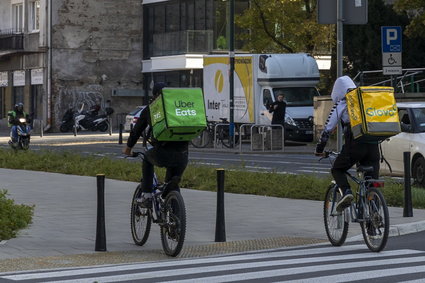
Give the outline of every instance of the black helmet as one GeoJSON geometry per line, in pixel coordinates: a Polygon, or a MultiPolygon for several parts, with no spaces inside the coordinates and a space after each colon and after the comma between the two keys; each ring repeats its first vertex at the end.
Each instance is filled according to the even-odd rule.
{"type": "Polygon", "coordinates": [[[158,82],[160,83],[155,83],[153,89],[152,88],[152,93],[154,98],[160,94],[162,89],[167,86],[166,85],[166,84],[162,82],[158,82]]]}
{"type": "Polygon", "coordinates": [[[23,112],[23,103],[19,103],[15,104],[14,110],[17,112],[23,112]]]}

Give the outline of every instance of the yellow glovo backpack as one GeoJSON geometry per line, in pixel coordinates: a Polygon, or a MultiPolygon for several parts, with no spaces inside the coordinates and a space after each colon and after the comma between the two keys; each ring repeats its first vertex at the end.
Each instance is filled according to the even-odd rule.
{"type": "Polygon", "coordinates": [[[351,91],[346,94],[346,100],[348,112],[350,120],[351,129],[354,139],[358,141],[382,141],[401,132],[400,127],[398,112],[394,95],[394,89],[391,87],[367,86],[362,86],[351,91]]]}

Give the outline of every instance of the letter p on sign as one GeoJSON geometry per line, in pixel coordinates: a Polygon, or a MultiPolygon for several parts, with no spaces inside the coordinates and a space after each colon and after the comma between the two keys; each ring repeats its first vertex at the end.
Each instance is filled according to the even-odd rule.
{"type": "Polygon", "coordinates": [[[396,29],[391,28],[386,30],[386,43],[387,45],[391,45],[391,41],[394,41],[398,39],[398,33],[397,29],[396,29]]]}

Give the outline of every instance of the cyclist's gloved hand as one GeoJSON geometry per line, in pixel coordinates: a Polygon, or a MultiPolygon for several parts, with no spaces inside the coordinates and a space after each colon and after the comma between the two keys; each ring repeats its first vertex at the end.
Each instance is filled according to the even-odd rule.
{"type": "Polygon", "coordinates": [[[324,149],[326,145],[325,143],[319,143],[316,145],[315,154],[317,156],[324,156],[324,149]]]}
{"type": "Polygon", "coordinates": [[[323,152],[330,135],[328,134],[330,133],[325,130],[324,130],[321,135],[319,141],[316,146],[315,155],[318,156],[324,156],[323,152]]]}

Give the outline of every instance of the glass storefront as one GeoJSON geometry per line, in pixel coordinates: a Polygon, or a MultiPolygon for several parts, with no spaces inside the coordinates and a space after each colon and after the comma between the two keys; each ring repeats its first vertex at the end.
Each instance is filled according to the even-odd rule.
{"type": "MultiPolygon", "coordinates": [[[[144,5],[144,59],[148,59],[152,57],[193,53],[208,53],[214,50],[226,50],[228,47],[227,43],[228,33],[228,1],[218,0],[175,0],[173,1],[161,2],[154,4],[144,5]]],[[[249,7],[249,1],[245,0],[235,0],[235,13],[237,14],[249,7]]],[[[234,47],[237,49],[241,47],[242,43],[236,42],[234,47]]],[[[235,33],[240,32],[236,26],[235,33]]]]}

